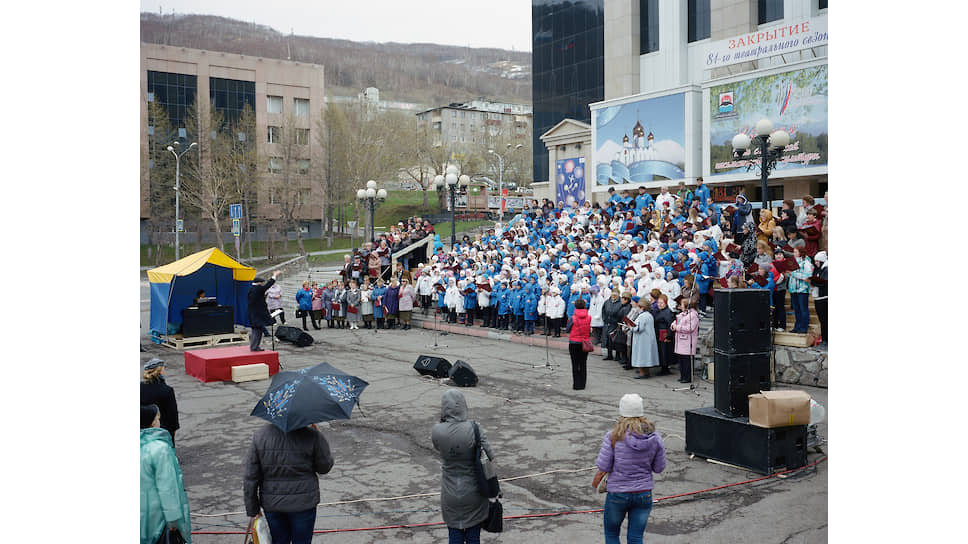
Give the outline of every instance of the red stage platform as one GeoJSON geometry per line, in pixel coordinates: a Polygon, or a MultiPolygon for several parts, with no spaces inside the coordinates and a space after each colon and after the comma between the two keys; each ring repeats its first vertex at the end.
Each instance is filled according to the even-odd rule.
{"type": "Polygon", "coordinates": [[[279,353],[268,349],[260,352],[251,352],[248,346],[233,346],[230,347],[190,350],[184,352],[186,373],[204,382],[225,381],[231,381],[231,367],[236,366],[260,363],[268,364],[270,376],[279,372],[279,353]]]}

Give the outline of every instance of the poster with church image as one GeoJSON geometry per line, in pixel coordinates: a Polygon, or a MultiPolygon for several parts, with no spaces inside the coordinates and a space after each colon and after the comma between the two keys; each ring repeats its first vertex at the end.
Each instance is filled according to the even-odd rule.
{"type": "Polygon", "coordinates": [[[678,93],[602,108],[594,112],[595,134],[595,152],[594,156],[596,181],[598,185],[638,183],[685,178],[685,93],[678,93]]]}
{"type": "Polygon", "coordinates": [[[828,133],[827,112],[828,89],[827,63],[815,66],[710,87],[708,108],[710,176],[739,173],[745,173],[747,161],[736,161],[733,155],[732,138],[741,131],[755,138],[755,123],[764,117],[772,122],[775,130],[786,130],[790,135],[790,141],[776,167],[776,173],[812,167],[822,167],[828,164],[827,137],[828,133]]]}

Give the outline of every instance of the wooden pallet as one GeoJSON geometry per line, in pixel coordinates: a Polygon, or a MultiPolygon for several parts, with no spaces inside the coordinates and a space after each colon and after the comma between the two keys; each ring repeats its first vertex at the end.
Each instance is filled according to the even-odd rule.
{"type": "Polygon", "coordinates": [[[245,331],[222,334],[191,337],[185,338],[181,334],[166,336],[159,336],[155,338],[156,343],[178,350],[204,347],[227,346],[237,344],[249,343],[249,333],[246,329],[245,331]]]}

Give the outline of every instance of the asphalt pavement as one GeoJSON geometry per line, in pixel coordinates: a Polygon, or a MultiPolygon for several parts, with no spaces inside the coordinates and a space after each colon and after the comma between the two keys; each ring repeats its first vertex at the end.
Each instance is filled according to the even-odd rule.
{"type": "MultiPolygon", "coordinates": [[[[442,525],[349,532],[353,529],[441,522],[439,508],[440,462],[430,440],[431,427],[440,419],[440,397],[451,383],[420,376],[412,367],[420,353],[470,362],[481,380],[477,387],[463,389],[472,419],[479,421],[495,452],[500,478],[517,478],[503,483],[505,516],[531,516],[506,520],[503,535],[483,535],[483,542],[529,543],[538,542],[584,543],[603,542],[601,513],[572,513],[554,516],[537,515],[601,509],[606,496],[591,489],[594,462],[603,436],[615,422],[619,397],[637,391],[667,448],[668,468],[655,478],[655,505],[646,530],[646,541],[678,543],[814,543],[827,542],[828,444],[822,444],[823,454],[811,450],[807,461],[815,466],[779,477],[671,499],[665,497],[761,478],[757,473],[688,456],[684,450],[684,410],[713,405],[713,383],[701,382],[698,391],[672,391],[680,385],[675,374],[638,381],[613,362],[590,356],[587,389],[574,392],[567,353],[492,339],[457,335],[439,336],[436,350],[431,330],[388,331],[323,329],[310,331],[317,343],[305,348],[276,343],[283,369],[298,369],[324,361],[370,382],[351,420],[321,424],[336,459],[332,473],[320,477],[321,503],[317,510],[316,530],[344,530],[315,536],[314,542],[364,543],[398,541],[425,543],[445,541],[447,532],[442,525]]],[[[201,534],[239,532],[246,527],[242,495],[242,463],[253,432],[265,422],[249,415],[269,381],[203,383],[184,373],[184,353],[151,343],[147,336],[147,285],[142,284],[142,362],[157,355],[168,362],[168,383],[175,388],[181,421],[176,450],[183,470],[198,544],[240,542],[240,534],[201,534]]],[[[797,387],[825,406],[830,419],[826,388],[797,387]]],[[[827,437],[826,420],[818,426],[820,437],[827,437]]]]}

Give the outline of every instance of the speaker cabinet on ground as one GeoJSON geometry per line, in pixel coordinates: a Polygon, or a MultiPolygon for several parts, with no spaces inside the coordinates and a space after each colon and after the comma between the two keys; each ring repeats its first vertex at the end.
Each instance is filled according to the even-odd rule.
{"type": "Polygon", "coordinates": [[[763,289],[728,289],[714,291],[714,349],[726,353],[749,353],[769,351],[771,341],[770,318],[770,291],[763,289]]]}
{"type": "Polygon", "coordinates": [[[476,386],[478,382],[478,377],[470,365],[464,361],[458,360],[450,370],[449,372],[449,376],[454,383],[460,387],[469,387],[476,386]]]}
{"type": "Polygon", "coordinates": [[[749,424],[748,418],[731,418],[723,415],[711,407],[685,411],[686,453],[743,467],[761,474],[771,474],[779,470],[803,467],[807,460],[807,425],[802,425],[774,428],[764,428],[749,424]]]}
{"type": "Polygon", "coordinates": [[[770,373],[770,353],[728,354],[715,351],[714,356],[715,373],[714,388],[714,407],[729,417],[740,417],[749,415],[748,395],[770,390],[771,386],[770,373]]]}
{"type": "Polygon", "coordinates": [[[451,363],[445,359],[439,357],[420,355],[417,359],[414,365],[414,369],[421,375],[429,375],[438,378],[444,378],[448,377],[451,367],[451,363]]]}

